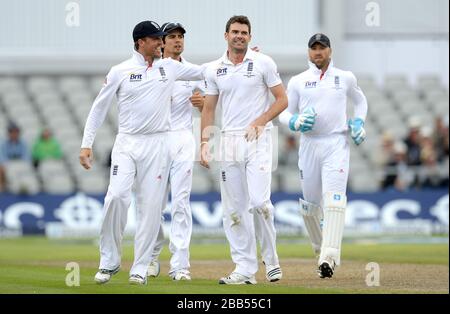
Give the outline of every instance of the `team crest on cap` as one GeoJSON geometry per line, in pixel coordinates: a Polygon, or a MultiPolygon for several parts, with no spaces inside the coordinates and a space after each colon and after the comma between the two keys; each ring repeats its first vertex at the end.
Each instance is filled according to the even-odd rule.
{"type": "Polygon", "coordinates": [[[322,37],[322,35],[321,34],[317,34],[315,39],[316,41],[320,41],[322,37]]]}

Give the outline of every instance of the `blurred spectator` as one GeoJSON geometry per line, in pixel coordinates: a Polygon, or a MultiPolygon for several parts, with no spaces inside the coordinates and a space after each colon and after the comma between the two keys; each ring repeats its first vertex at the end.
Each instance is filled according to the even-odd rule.
{"type": "Polygon", "coordinates": [[[5,187],[5,163],[11,160],[19,160],[30,161],[30,157],[29,152],[27,146],[24,141],[20,137],[20,129],[17,125],[13,123],[9,123],[7,131],[8,131],[8,138],[0,144],[0,191],[3,191],[5,187]]]}
{"type": "Polygon", "coordinates": [[[448,119],[447,115],[444,120],[442,117],[437,117],[435,123],[435,127],[434,142],[437,152],[437,160],[440,162],[445,162],[449,157],[449,136],[448,119]]]}
{"type": "Polygon", "coordinates": [[[285,146],[281,153],[279,157],[279,161],[280,165],[287,166],[296,166],[298,162],[298,142],[297,144],[298,139],[294,136],[293,135],[289,135],[285,137],[285,142],[284,144],[285,146]]]}
{"type": "Polygon", "coordinates": [[[393,164],[395,160],[394,145],[394,139],[393,134],[387,131],[385,132],[384,132],[381,138],[381,149],[376,151],[377,155],[376,157],[376,161],[377,165],[384,167],[390,164],[393,164]]]}
{"type": "Polygon", "coordinates": [[[420,131],[421,123],[420,118],[414,116],[409,119],[409,132],[406,139],[404,141],[407,147],[407,161],[408,165],[413,166],[419,166],[421,163],[420,153],[421,149],[420,144],[420,131]]]}
{"type": "Polygon", "coordinates": [[[418,183],[419,187],[424,188],[436,188],[445,187],[446,183],[441,172],[441,168],[438,163],[437,156],[437,152],[436,148],[434,144],[433,135],[433,130],[430,128],[423,128],[421,131],[422,140],[421,141],[421,157],[422,165],[418,172],[418,183]]]}
{"type": "Polygon", "coordinates": [[[33,146],[32,153],[33,162],[35,167],[38,167],[39,163],[44,160],[49,159],[62,159],[62,153],[60,145],[56,139],[52,135],[50,130],[46,128],[42,132],[40,136],[36,141],[33,146]]]}
{"type": "Polygon", "coordinates": [[[402,142],[395,143],[393,148],[394,154],[394,159],[386,165],[385,170],[385,176],[382,185],[382,189],[393,188],[402,191],[406,190],[411,187],[411,186],[414,181],[414,172],[408,167],[407,160],[407,146],[402,142]]]}

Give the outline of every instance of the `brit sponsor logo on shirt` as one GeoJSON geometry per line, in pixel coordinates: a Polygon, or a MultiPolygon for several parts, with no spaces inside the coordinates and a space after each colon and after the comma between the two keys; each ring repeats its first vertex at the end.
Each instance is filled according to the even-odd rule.
{"type": "Polygon", "coordinates": [[[305,88],[316,88],[317,86],[317,82],[313,82],[307,81],[305,84],[305,88]]]}
{"type": "Polygon", "coordinates": [[[217,75],[218,77],[221,76],[227,75],[227,68],[219,68],[217,71],[217,75]]]}
{"type": "Polygon", "coordinates": [[[132,74],[134,73],[130,74],[130,80],[128,81],[133,82],[140,82],[142,79],[142,74],[132,74]]]}

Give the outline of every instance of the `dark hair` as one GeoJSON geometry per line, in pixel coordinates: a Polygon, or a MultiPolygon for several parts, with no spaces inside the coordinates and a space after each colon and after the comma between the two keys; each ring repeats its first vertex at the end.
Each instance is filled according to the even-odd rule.
{"type": "Polygon", "coordinates": [[[236,16],[232,16],[228,21],[226,25],[226,33],[228,33],[230,28],[230,25],[234,23],[244,24],[248,26],[249,30],[249,34],[251,34],[251,24],[247,16],[239,15],[234,15],[236,16]]]}

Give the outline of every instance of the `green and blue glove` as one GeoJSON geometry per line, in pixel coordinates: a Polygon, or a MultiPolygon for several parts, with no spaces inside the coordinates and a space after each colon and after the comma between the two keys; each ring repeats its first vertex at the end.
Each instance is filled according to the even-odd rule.
{"type": "Polygon", "coordinates": [[[356,145],[359,145],[365,140],[366,136],[366,132],[364,129],[364,122],[361,118],[357,118],[353,120],[351,118],[348,122],[348,126],[351,137],[356,145]]]}
{"type": "Polygon", "coordinates": [[[293,131],[299,131],[303,133],[305,133],[312,130],[313,127],[315,123],[316,114],[314,109],[312,107],[308,107],[301,115],[297,114],[294,114],[291,118],[289,122],[289,128],[293,131]]]}

